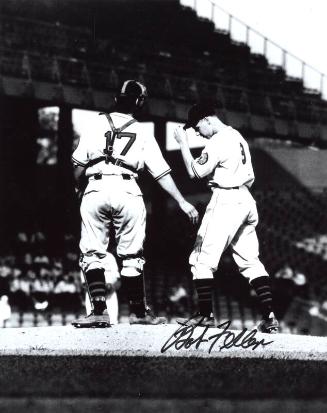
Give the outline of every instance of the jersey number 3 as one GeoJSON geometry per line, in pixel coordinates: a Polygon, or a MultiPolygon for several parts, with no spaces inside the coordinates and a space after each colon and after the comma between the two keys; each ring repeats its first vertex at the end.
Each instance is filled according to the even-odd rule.
{"type": "Polygon", "coordinates": [[[106,154],[110,154],[110,150],[112,150],[113,144],[115,139],[128,138],[127,144],[125,146],[120,154],[121,155],[126,155],[129,150],[135,141],[136,139],[136,133],[122,132],[115,132],[112,138],[112,132],[108,130],[105,134],[106,140],[106,148],[104,149],[104,153],[106,154]]]}
{"type": "Polygon", "coordinates": [[[243,143],[240,143],[240,147],[242,159],[242,163],[245,164],[246,162],[246,156],[244,148],[245,147],[241,144],[243,143]]]}

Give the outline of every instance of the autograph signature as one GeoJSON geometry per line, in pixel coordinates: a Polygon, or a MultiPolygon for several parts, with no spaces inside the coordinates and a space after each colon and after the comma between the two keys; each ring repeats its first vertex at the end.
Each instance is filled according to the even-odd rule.
{"type": "Polygon", "coordinates": [[[187,325],[187,321],[194,319],[194,316],[181,325],[170,337],[161,348],[162,354],[172,347],[178,350],[191,348],[193,345],[196,350],[200,348],[201,343],[207,342],[211,343],[208,351],[209,355],[213,349],[221,338],[221,344],[219,348],[219,351],[233,347],[238,347],[246,349],[251,347],[254,351],[260,344],[264,347],[274,342],[273,341],[257,340],[256,337],[257,330],[256,329],[249,331],[245,328],[240,332],[235,332],[228,330],[231,324],[230,320],[220,324],[215,328],[223,330],[215,334],[208,336],[207,334],[209,327],[202,324],[204,319],[200,319],[195,325],[187,325]],[[196,331],[196,327],[204,327],[203,331],[199,332],[199,335],[194,337],[193,335],[196,331]]]}

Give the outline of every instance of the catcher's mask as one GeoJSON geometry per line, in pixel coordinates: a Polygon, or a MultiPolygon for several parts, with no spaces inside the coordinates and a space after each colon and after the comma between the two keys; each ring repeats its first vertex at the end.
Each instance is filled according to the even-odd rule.
{"type": "Polygon", "coordinates": [[[130,101],[134,101],[136,106],[138,107],[142,107],[144,103],[147,96],[147,90],[145,86],[139,82],[134,80],[128,80],[124,81],[120,88],[118,93],[117,98],[121,99],[125,99],[130,101]]]}

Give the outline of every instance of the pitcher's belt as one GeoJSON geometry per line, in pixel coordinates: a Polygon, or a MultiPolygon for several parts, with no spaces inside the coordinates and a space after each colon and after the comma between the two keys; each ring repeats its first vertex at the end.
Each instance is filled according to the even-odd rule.
{"type": "Polygon", "coordinates": [[[215,183],[210,183],[209,186],[213,188],[218,188],[226,190],[233,190],[241,188],[239,187],[241,186],[229,187],[222,187],[215,183]]]}

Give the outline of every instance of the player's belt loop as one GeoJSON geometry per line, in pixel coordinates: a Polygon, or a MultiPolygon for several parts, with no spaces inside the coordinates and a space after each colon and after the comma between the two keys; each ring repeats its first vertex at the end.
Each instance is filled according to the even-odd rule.
{"type": "Polygon", "coordinates": [[[105,176],[113,177],[111,176],[118,177],[122,177],[122,179],[126,180],[130,180],[134,177],[129,174],[123,174],[119,175],[107,174],[97,173],[89,177],[95,180],[100,180],[104,177],[103,176],[107,177],[105,176]]]}

